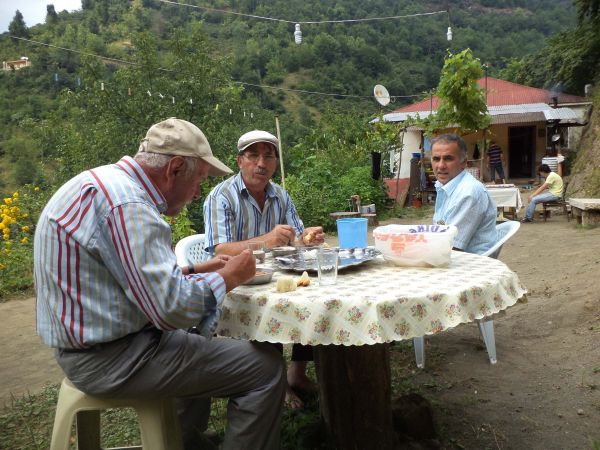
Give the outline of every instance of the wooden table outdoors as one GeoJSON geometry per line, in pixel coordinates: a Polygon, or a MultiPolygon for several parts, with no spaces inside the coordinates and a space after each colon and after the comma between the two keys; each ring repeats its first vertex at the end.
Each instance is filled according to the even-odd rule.
{"type": "Polygon", "coordinates": [[[276,271],[273,281],[269,284],[237,287],[226,296],[218,333],[228,337],[287,344],[298,343],[314,345],[322,417],[332,446],[339,449],[376,448],[382,450],[396,448],[396,437],[392,424],[389,343],[435,333],[494,314],[514,304],[525,292],[516,274],[500,261],[486,257],[462,252],[453,252],[450,266],[446,268],[403,268],[391,265],[380,258],[339,271],[337,285],[321,287],[313,276],[310,286],[286,293],[277,293],[275,289],[276,279],[283,274],[276,271]]]}

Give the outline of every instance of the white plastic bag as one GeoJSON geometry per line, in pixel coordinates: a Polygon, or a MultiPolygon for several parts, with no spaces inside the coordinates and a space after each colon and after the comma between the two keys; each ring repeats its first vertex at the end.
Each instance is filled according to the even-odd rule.
{"type": "Polygon", "coordinates": [[[373,232],[376,249],[382,252],[385,259],[400,266],[435,267],[447,266],[450,262],[453,241],[458,231],[454,225],[399,225],[393,224],[376,228],[373,232]]]}

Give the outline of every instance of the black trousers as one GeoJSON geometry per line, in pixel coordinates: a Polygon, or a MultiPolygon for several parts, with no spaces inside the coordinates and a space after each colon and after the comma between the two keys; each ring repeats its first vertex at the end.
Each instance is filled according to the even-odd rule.
{"type": "MultiPolygon", "coordinates": [[[[312,346],[308,345],[297,344],[293,344],[292,349],[291,361],[313,361],[313,350],[312,346]]],[[[280,353],[283,353],[283,344],[276,343],[272,344],[277,348],[280,353]]]]}

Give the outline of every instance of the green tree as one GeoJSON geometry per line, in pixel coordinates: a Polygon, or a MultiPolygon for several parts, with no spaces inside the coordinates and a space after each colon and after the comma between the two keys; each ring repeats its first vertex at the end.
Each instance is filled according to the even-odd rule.
{"type": "Polygon", "coordinates": [[[478,130],[482,130],[488,127],[490,122],[490,116],[487,110],[484,90],[476,83],[483,75],[483,70],[480,61],[474,57],[470,49],[466,49],[455,55],[451,54],[446,58],[437,89],[436,94],[440,100],[440,104],[435,115],[431,116],[424,121],[428,134],[432,134],[433,130],[453,127],[457,127],[465,134],[478,130]]]}
{"type": "Polygon", "coordinates": [[[10,23],[8,29],[10,34],[17,37],[21,37],[28,38],[29,36],[29,31],[24,21],[22,13],[17,9],[15,15],[13,19],[10,23]]]}
{"type": "Polygon", "coordinates": [[[48,4],[46,8],[47,8],[47,12],[45,21],[48,25],[52,25],[56,23],[58,19],[58,14],[56,13],[55,8],[53,4],[48,4]]]}

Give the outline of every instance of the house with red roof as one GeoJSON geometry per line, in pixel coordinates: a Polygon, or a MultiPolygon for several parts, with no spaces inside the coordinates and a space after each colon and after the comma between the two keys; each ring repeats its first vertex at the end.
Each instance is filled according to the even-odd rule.
{"type": "MultiPolygon", "coordinates": [[[[469,166],[479,169],[480,178],[484,181],[488,180],[487,167],[482,162],[490,140],[494,140],[504,151],[507,177],[512,179],[535,178],[537,168],[544,156],[552,156],[559,150],[564,155],[577,150],[580,134],[580,128],[576,131],[574,127],[585,125],[587,113],[592,102],[589,98],[548,90],[530,87],[490,77],[478,79],[479,86],[485,91],[486,101],[491,118],[491,124],[486,137],[482,131],[463,136],[468,146],[469,166]]],[[[429,150],[428,139],[424,137],[422,128],[411,126],[402,134],[403,148],[401,156],[395,155],[396,168],[400,160],[400,172],[395,174],[397,178],[405,179],[410,177],[410,162],[412,153],[423,153],[426,157],[429,150]]],[[[398,109],[383,116],[383,120],[402,123],[410,117],[418,116],[422,118],[435,113],[439,105],[439,98],[433,95],[420,101],[398,109]]]]}

